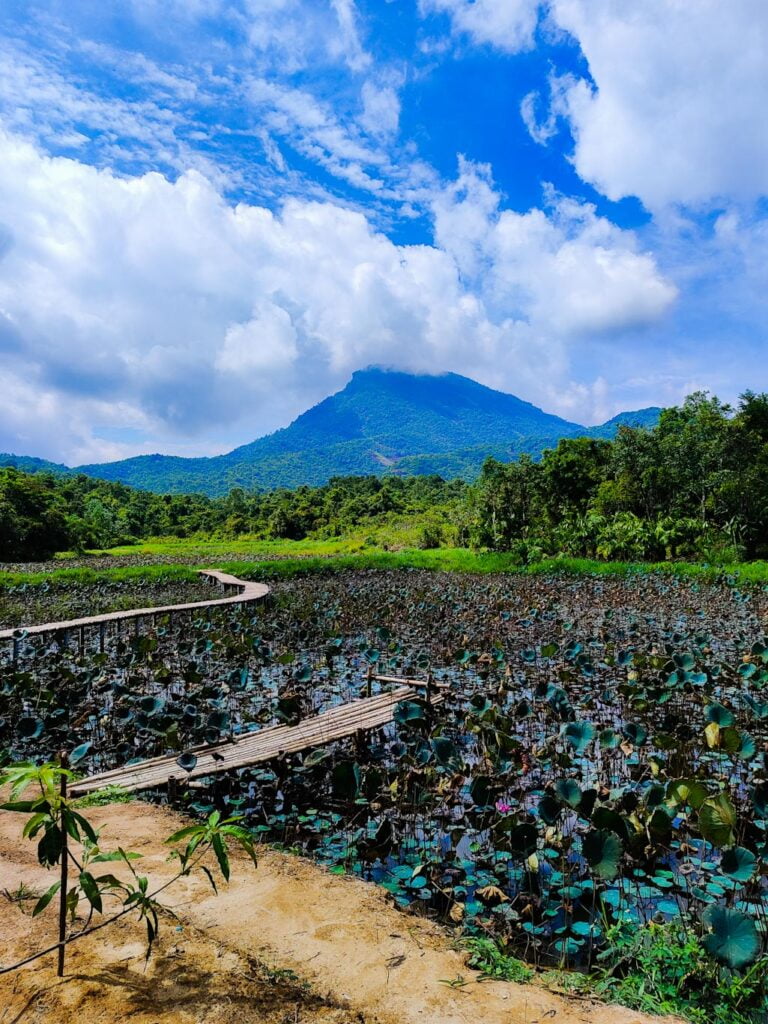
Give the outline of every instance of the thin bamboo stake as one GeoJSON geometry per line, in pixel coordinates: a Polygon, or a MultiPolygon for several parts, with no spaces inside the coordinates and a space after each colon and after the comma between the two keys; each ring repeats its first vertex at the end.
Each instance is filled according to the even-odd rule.
{"type": "MultiPolygon", "coordinates": [[[[57,973],[57,977],[63,977],[64,971],[66,944],[67,893],[68,881],[68,836],[67,829],[61,826],[61,867],[59,901],[59,938],[57,973]]],[[[61,795],[62,801],[66,801],[67,795],[67,777],[64,773],[61,778],[61,795]]],[[[60,764],[63,769],[68,768],[69,760],[66,752],[62,751],[60,757],[60,764]]]]}

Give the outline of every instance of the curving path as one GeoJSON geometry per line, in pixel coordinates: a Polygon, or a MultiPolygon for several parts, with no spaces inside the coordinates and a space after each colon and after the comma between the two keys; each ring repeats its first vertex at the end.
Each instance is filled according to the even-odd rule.
{"type": "Polygon", "coordinates": [[[270,588],[265,584],[242,580],[232,575],[211,569],[197,570],[201,575],[214,579],[225,588],[238,587],[240,592],[231,596],[205,601],[118,611],[63,621],[46,623],[28,627],[16,627],[0,631],[0,640],[13,640],[21,629],[26,636],[83,628],[93,625],[101,625],[112,622],[138,619],[147,616],[196,609],[208,608],[231,604],[254,602],[263,599],[270,592],[270,588]]]}

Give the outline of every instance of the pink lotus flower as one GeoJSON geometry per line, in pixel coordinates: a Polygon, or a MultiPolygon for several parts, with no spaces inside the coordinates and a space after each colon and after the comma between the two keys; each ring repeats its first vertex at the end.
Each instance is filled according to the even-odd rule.
{"type": "Polygon", "coordinates": [[[508,812],[512,809],[511,805],[501,800],[497,800],[495,806],[497,811],[503,814],[508,812]]]}

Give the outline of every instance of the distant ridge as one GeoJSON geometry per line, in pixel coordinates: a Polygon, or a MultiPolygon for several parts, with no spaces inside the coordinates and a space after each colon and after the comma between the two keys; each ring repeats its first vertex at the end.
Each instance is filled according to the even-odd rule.
{"type": "Polygon", "coordinates": [[[220,496],[235,487],[266,489],[324,484],[333,476],[401,473],[407,475],[437,473],[448,478],[475,478],[488,455],[507,461],[525,452],[535,457],[564,437],[587,436],[611,438],[621,424],[646,427],[656,425],[661,409],[654,408],[622,413],[598,427],[588,428],[548,413],[510,394],[496,391],[458,374],[417,375],[375,367],[355,372],[346,386],[300,415],[289,426],[217,457],[187,458],[154,454],[108,463],[68,467],[25,456],[0,455],[0,465],[16,465],[25,471],[77,472],[161,493],[203,493],[220,496]]]}

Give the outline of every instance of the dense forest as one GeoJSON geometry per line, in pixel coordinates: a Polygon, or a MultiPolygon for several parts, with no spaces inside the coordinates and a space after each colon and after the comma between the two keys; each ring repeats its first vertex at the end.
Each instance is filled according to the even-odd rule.
{"type": "Polygon", "coordinates": [[[655,429],[622,426],[613,440],[590,437],[565,438],[535,461],[527,455],[507,464],[488,458],[478,481],[471,485],[434,476],[337,477],[325,485],[259,493],[236,488],[220,499],[198,495],[161,495],[79,475],[63,477],[43,472],[32,474],[9,468],[0,470],[0,559],[7,561],[43,558],[58,550],[103,548],[156,536],[287,539],[338,536],[370,522],[405,516],[424,519],[419,542],[426,547],[444,543],[514,552],[524,562],[559,553],[611,559],[696,558],[719,562],[768,556],[768,395],[746,392],[735,409],[701,392],[690,396],[682,406],[664,410],[655,429]]]}
{"type": "Polygon", "coordinates": [[[367,521],[394,515],[435,517],[438,511],[448,517],[452,506],[466,499],[467,486],[460,481],[446,482],[435,476],[401,478],[355,477],[334,478],[328,485],[258,493],[236,488],[223,498],[210,498],[204,495],[157,494],[81,475],[64,477],[45,472],[30,474],[11,468],[0,469],[0,560],[11,561],[46,558],[58,550],[82,551],[126,544],[151,537],[201,537],[278,539],[299,540],[309,535],[335,537],[367,521]]]}
{"type": "Polygon", "coordinates": [[[768,556],[768,395],[746,392],[735,410],[702,392],[690,396],[681,407],[665,409],[655,429],[620,428],[614,441],[585,438],[564,439],[537,463],[525,457],[509,465],[487,460],[478,484],[469,491],[464,522],[464,538],[474,546],[516,552],[527,562],[554,553],[619,560],[689,558],[724,562],[768,556]]]}

